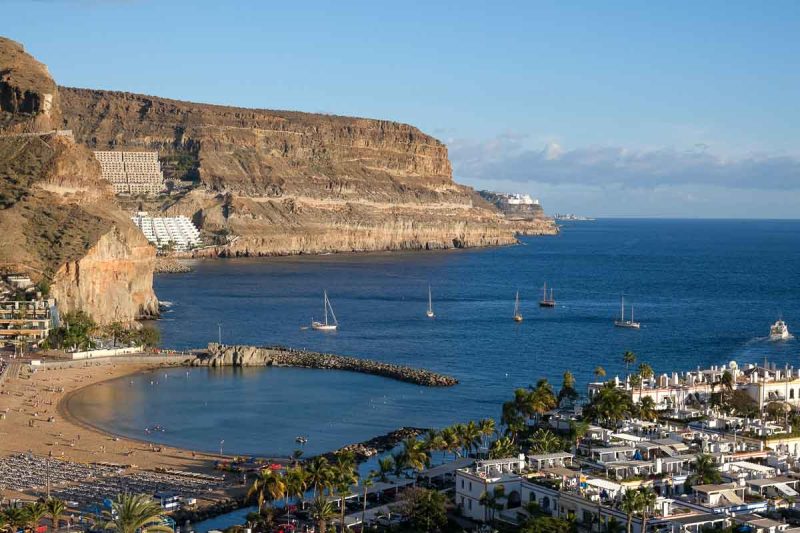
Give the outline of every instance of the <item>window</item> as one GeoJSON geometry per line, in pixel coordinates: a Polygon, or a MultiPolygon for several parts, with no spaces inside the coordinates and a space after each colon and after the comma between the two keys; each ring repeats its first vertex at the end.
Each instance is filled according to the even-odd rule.
{"type": "Polygon", "coordinates": [[[472,489],[472,483],[470,480],[469,485],[469,490],[471,493],[472,489]]]}
{"type": "Polygon", "coordinates": [[[464,480],[465,479],[461,479],[461,488],[463,489],[465,485],[464,480]]]}
{"type": "Polygon", "coordinates": [[[536,495],[534,492],[530,492],[529,495],[529,502],[536,502],[536,495]]]}
{"type": "Polygon", "coordinates": [[[795,393],[794,389],[790,389],[789,393],[789,397],[790,399],[794,399],[795,397],[795,393]]]}
{"type": "Polygon", "coordinates": [[[550,500],[548,496],[545,496],[542,500],[542,508],[545,510],[549,510],[550,508],[550,500]]]}
{"type": "Polygon", "coordinates": [[[468,506],[471,511],[472,508],[472,502],[471,498],[468,502],[468,506]]]}

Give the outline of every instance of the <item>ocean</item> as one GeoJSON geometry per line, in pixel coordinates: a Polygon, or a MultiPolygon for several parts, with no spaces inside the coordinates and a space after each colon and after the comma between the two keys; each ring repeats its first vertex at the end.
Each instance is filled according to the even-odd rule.
{"type": "Polygon", "coordinates": [[[377,377],[344,372],[281,368],[215,369],[174,369],[130,377],[88,388],[71,400],[72,412],[118,434],[207,451],[219,451],[221,440],[226,454],[288,455],[297,448],[295,436],[309,437],[303,451],[308,456],[388,432],[400,426],[441,427],[454,422],[489,416],[499,418],[500,405],[517,388],[546,377],[558,388],[564,370],[572,370],[583,390],[599,364],[612,376],[623,371],[622,352],[632,350],[659,373],[737,361],[796,364],[799,342],[768,342],[769,326],[780,317],[800,332],[800,221],[607,219],[588,222],[566,222],[560,236],[523,238],[520,246],[443,252],[385,253],[198,261],[191,273],[157,275],[155,286],[158,298],[169,305],[158,325],[164,348],[199,348],[221,336],[224,343],[279,345],[363,357],[427,368],[455,376],[461,384],[447,389],[426,388],[377,377]],[[309,321],[322,317],[323,290],[327,290],[340,326],[335,334],[308,330],[309,321]],[[642,325],[641,331],[613,328],[623,293],[642,325]],[[544,282],[554,289],[555,310],[537,307],[544,282]],[[515,292],[520,290],[523,323],[512,321],[515,292]],[[433,294],[434,320],[425,316],[429,284],[433,294]],[[144,428],[160,425],[165,430],[145,433],[144,428]]]}

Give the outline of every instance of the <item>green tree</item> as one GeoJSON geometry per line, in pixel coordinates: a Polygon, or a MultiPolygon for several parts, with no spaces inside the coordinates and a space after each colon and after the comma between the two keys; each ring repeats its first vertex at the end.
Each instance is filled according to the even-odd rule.
{"type": "Polygon", "coordinates": [[[11,527],[12,531],[16,531],[26,525],[27,521],[27,517],[25,509],[17,507],[7,507],[3,513],[4,519],[7,525],[11,527]]]}
{"type": "Polygon", "coordinates": [[[308,475],[304,469],[299,466],[295,466],[287,471],[285,478],[285,494],[287,498],[296,498],[301,504],[301,508],[305,507],[303,500],[303,497],[308,487],[308,475]]]}
{"type": "Polygon", "coordinates": [[[447,523],[446,510],[446,499],[445,495],[435,490],[415,487],[405,491],[400,505],[402,512],[409,521],[413,531],[439,532],[447,523]]]}
{"type": "Polygon", "coordinates": [[[424,443],[413,437],[410,437],[402,441],[403,450],[403,454],[405,461],[405,466],[418,471],[424,470],[430,464],[430,459],[425,447],[424,443]]]}
{"type": "Polygon", "coordinates": [[[393,457],[389,455],[378,460],[379,474],[378,473],[380,480],[384,483],[388,481],[388,474],[394,471],[394,462],[393,457]]]}
{"type": "Polygon", "coordinates": [[[599,366],[596,366],[593,372],[596,379],[600,379],[606,376],[606,371],[603,367],[598,365],[599,366]]]}
{"type": "Polygon", "coordinates": [[[653,489],[649,487],[641,486],[637,492],[640,502],[640,510],[642,517],[641,533],[646,533],[648,516],[651,511],[654,507],[657,501],[657,496],[653,489]]]}
{"type": "Polygon", "coordinates": [[[111,509],[111,520],[106,523],[106,529],[113,530],[119,533],[172,533],[172,528],[164,524],[161,507],[150,497],[144,494],[139,495],[125,494],[120,494],[112,504],[111,509]]]}
{"type": "Polygon", "coordinates": [[[56,498],[49,498],[45,503],[47,514],[50,516],[53,530],[58,530],[59,523],[62,516],[66,510],[66,506],[63,501],[56,498]]]}
{"type": "Polygon", "coordinates": [[[329,487],[332,475],[330,465],[327,459],[323,456],[316,456],[305,467],[308,478],[308,485],[312,487],[314,497],[321,493],[325,488],[329,487]]]}
{"type": "Polygon", "coordinates": [[[632,523],[634,514],[640,511],[642,505],[642,501],[639,492],[633,489],[627,489],[623,495],[620,504],[620,510],[626,514],[626,529],[627,533],[632,533],[632,523]]]}
{"type": "Polygon", "coordinates": [[[562,385],[557,398],[558,404],[560,405],[564,402],[571,403],[575,401],[580,397],[575,387],[576,383],[574,375],[568,370],[563,373],[562,385]]]}
{"type": "Polygon", "coordinates": [[[562,450],[563,446],[563,441],[551,431],[543,428],[539,428],[530,436],[530,451],[537,454],[553,453],[562,450]]]}
{"type": "Polygon", "coordinates": [[[496,459],[514,457],[519,453],[519,448],[510,436],[505,436],[497,439],[492,442],[489,449],[489,459],[496,459]]]}
{"type": "Polygon", "coordinates": [[[258,508],[261,509],[265,501],[274,501],[280,499],[284,494],[286,489],[283,475],[268,468],[264,468],[260,473],[247,492],[248,499],[255,495],[257,496],[258,508]]]}
{"type": "Polygon", "coordinates": [[[646,420],[651,421],[655,420],[657,417],[655,402],[651,396],[644,396],[639,402],[637,407],[638,415],[642,420],[646,420]]]}
{"type": "Polygon", "coordinates": [[[637,357],[635,353],[631,351],[625,351],[623,355],[623,361],[626,367],[626,374],[629,374],[629,366],[635,364],[637,357]]]}
{"type": "Polygon", "coordinates": [[[719,470],[712,456],[707,454],[698,454],[693,463],[692,472],[687,478],[685,484],[687,488],[697,485],[708,484],[717,484],[721,482],[722,478],[719,470]]]}
{"type": "Polygon", "coordinates": [[[491,418],[487,418],[479,421],[478,425],[482,438],[482,445],[486,447],[486,440],[490,437],[495,433],[496,429],[495,421],[491,418]]]}
{"type": "Polygon", "coordinates": [[[38,501],[28,505],[24,508],[26,521],[31,530],[36,530],[42,520],[48,513],[47,507],[42,503],[38,501]]]}
{"type": "Polygon", "coordinates": [[[61,317],[61,324],[59,327],[52,329],[45,344],[47,347],[63,349],[77,348],[82,350],[94,347],[94,343],[91,338],[97,328],[96,324],[90,316],[82,311],[76,311],[67,313],[61,317]]]}
{"type": "Polygon", "coordinates": [[[333,465],[333,473],[334,485],[340,498],[340,525],[341,531],[345,531],[345,508],[346,498],[350,493],[351,487],[358,482],[358,475],[355,466],[355,459],[352,453],[337,453],[335,457],[335,461],[333,465]]]}
{"type": "Polygon", "coordinates": [[[549,516],[537,516],[527,521],[520,529],[520,533],[576,533],[577,527],[574,521],[567,520],[560,518],[549,516]]]}
{"type": "Polygon", "coordinates": [[[326,533],[328,523],[337,515],[333,506],[327,498],[321,494],[318,494],[312,501],[309,507],[309,517],[313,520],[316,525],[316,530],[320,533],[326,533]]]}

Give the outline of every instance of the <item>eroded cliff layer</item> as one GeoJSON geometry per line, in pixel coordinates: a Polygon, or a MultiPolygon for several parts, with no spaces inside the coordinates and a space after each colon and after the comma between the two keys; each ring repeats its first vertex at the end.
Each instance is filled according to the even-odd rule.
{"type": "MultiPolygon", "coordinates": [[[[208,237],[220,244],[206,253],[228,255],[263,255],[399,249],[432,249],[511,244],[520,225],[510,221],[471,190],[453,182],[445,145],[409,125],[385,121],[281,111],[257,110],[199,104],[118,92],[61,88],[65,126],[73,130],[78,140],[96,149],[158,149],[172,179],[193,178],[196,186],[183,196],[160,207],[169,213],[187,215],[200,225],[208,237]]],[[[546,220],[525,223],[525,233],[552,233],[556,228],[546,220]]]]}
{"type": "Polygon", "coordinates": [[[50,132],[52,118],[60,116],[57,90],[45,67],[26,54],[19,44],[0,37],[0,87],[3,122],[0,126],[0,270],[7,272],[24,272],[36,281],[44,281],[57,301],[61,313],[77,310],[87,311],[99,323],[130,320],[157,313],[158,304],[152,289],[152,276],[155,251],[126,215],[115,206],[111,186],[101,177],[100,168],[91,151],[64,132],[50,132]]]}

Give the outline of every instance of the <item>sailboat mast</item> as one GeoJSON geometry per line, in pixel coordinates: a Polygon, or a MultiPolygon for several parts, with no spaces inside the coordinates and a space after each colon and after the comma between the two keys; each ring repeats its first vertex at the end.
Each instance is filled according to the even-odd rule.
{"type": "Polygon", "coordinates": [[[324,291],[324,301],[323,305],[324,309],[324,324],[328,326],[328,319],[327,315],[328,307],[328,302],[327,293],[328,292],[324,291]]]}
{"type": "Polygon", "coordinates": [[[432,312],[432,297],[431,288],[429,284],[429,300],[428,311],[431,312],[432,312]]]}
{"type": "Polygon", "coordinates": [[[622,296],[621,299],[621,316],[620,320],[623,321],[624,321],[624,296],[622,296]]]}

